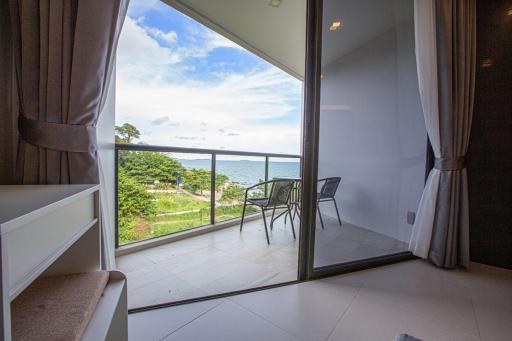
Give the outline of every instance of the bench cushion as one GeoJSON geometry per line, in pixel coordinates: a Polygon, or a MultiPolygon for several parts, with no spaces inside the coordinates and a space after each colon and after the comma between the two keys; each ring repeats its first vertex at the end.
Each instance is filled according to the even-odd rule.
{"type": "Polygon", "coordinates": [[[39,278],[35,281],[12,302],[11,308],[13,340],[79,340],[83,334],[108,281],[109,275],[107,271],[92,272],[39,278]]]}

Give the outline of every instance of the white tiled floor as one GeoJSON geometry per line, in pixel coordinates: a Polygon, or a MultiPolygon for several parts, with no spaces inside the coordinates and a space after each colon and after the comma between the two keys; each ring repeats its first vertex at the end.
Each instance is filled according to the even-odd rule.
{"type": "MultiPolygon", "coordinates": [[[[256,220],[245,224],[241,234],[238,225],[225,229],[116,258],[118,268],[126,274],[128,279],[128,299],[130,308],[139,307],[255,287],[296,280],[298,259],[298,241],[293,239],[290,224],[284,224],[284,219],[279,219],[270,233],[271,244],[267,245],[262,220],[256,220]]],[[[337,220],[325,216],[325,229],[317,228],[316,237],[315,266],[338,263],[399,252],[408,249],[406,244],[368,230],[345,223],[340,227],[337,220]]],[[[298,218],[295,223],[298,236],[298,218]]]]}
{"type": "Polygon", "coordinates": [[[347,262],[403,252],[408,250],[408,244],[403,242],[369,230],[367,229],[344,222],[341,228],[335,218],[325,216],[324,221],[326,229],[321,229],[318,222],[315,235],[315,251],[314,266],[317,267],[347,262]]]}
{"type": "Polygon", "coordinates": [[[212,341],[249,340],[332,340],[391,341],[397,334],[408,333],[426,341],[477,341],[512,341],[512,271],[472,263],[470,271],[455,270],[451,271],[437,269],[420,259],[364,271],[216,300],[185,305],[129,315],[129,333],[131,341],[170,340],[212,341]]]}

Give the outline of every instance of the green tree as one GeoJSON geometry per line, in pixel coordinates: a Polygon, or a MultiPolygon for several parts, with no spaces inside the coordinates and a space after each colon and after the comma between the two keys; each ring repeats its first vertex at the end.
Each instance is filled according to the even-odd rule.
{"type": "Polygon", "coordinates": [[[211,175],[210,171],[202,169],[197,169],[193,168],[186,171],[185,176],[184,184],[188,187],[195,192],[200,192],[201,197],[203,194],[203,190],[206,190],[210,188],[211,175]]]}
{"type": "MultiPolygon", "coordinates": [[[[191,168],[191,169],[186,170],[185,174],[184,185],[189,187],[193,192],[199,192],[202,196],[204,190],[211,190],[211,172],[208,170],[191,168]]],[[[215,180],[215,190],[218,191],[229,179],[229,177],[221,173],[217,173],[215,180]]]]}
{"type": "Polygon", "coordinates": [[[120,154],[120,165],[125,171],[129,175],[139,182],[152,183],[156,181],[168,183],[174,182],[185,174],[185,169],[180,162],[164,154],[158,152],[140,151],[132,151],[120,154]]]}
{"type": "Polygon", "coordinates": [[[153,201],[153,197],[151,193],[147,192],[146,187],[138,182],[126,173],[124,169],[120,168],[118,171],[118,211],[119,217],[142,217],[149,218],[155,215],[156,209],[153,201]]]}
{"type": "Polygon", "coordinates": [[[239,185],[230,183],[226,187],[223,192],[222,196],[220,199],[221,202],[232,203],[239,202],[243,201],[245,193],[245,189],[239,185]]]}
{"type": "Polygon", "coordinates": [[[115,126],[115,130],[116,134],[115,139],[116,143],[119,143],[128,144],[132,143],[133,139],[138,139],[140,136],[140,132],[134,125],[127,123],[122,124],[124,125],[119,126],[115,126]]]}
{"type": "Polygon", "coordinates": [[[118,223],[119,239],[120,245],[131,241],[135,241],[151,237],[152,231],[152,227],[148,220],[154,219],[156,212],[156,207],[151,193],[147,192],[145,187],[125,173],[124,169],[120,168],[118,171],[118,223]]]}
{"type": "Polygon", "coordinates": [[[215,190],[218,191],[229,179],[229,177],[223,174],[219,173],[216,174],[215,186],[215,190]]]}

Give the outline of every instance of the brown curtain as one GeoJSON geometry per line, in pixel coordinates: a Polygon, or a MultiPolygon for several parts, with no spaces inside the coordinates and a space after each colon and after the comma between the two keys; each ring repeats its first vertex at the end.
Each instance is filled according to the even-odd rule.
{"type": "Polygon", "coordinates": [[[24,184],[42,184],[99,183],[99,173],[96,134],[96,124],[105,100],[119,34],[126,12],[128,0],[10,0],[10,14],[19,103],[18,127],[20,135],[17,159],[17,170],[18,182],[24,184]]]}
{"type": "Polygon", "coordinates": [[[435,168],[441,171],[440,184],[437,196],[437,202],[429,254],[429,259],[438,266],[450,268],[460,265],[465,267],[469,266],[469,214],[467,173],[464,160],[468,149],[473,112],[476,58],[476,0],[436,0],[436,20],[439,116],[440,155],[435,158],[435,168]]]}

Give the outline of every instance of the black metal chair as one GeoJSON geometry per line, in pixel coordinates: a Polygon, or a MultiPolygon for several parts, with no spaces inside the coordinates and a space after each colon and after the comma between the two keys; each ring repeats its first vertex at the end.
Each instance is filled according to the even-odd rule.
{"type": "MultiPolygon", "coordinates": [[[[276,209],[282,208],[286,209],[285,213],[290,215],[293,237],[296,238],[294,228],[289,200],[290,198],[290,194],[294,184],[294,180],[273,180],[271,181],[262,182],[246,189],[243,209],[240,227],[240,231],[241,233],[244,221],[245,210],[248,204],[260,207],[262,213],[265,229],[267,243],[270,244],[269,236],[265,214],[265,211],[271,209],[273,210],[272,216],[274,215],[276,209]],[[259,186],[270,186],[270,195],[266,198],[247,198],[250,190],[259,186]]],[[[275,219],[272,217],[271,222],[275,219]]]]}
{"type": "Polygon", "coordinates": [[[339,213],[335,196],[338,188],[341,181],[341,177],[330,177],[317,180],[319,183],[324,182],[320,190],[317,195],[317,209],[321,224],[323,230],[324,229],[324,225],[322,217],[320,210],[320,202],[333,201],[336,211],[338,220],[340,227],[342,224],[339,213]]]}

